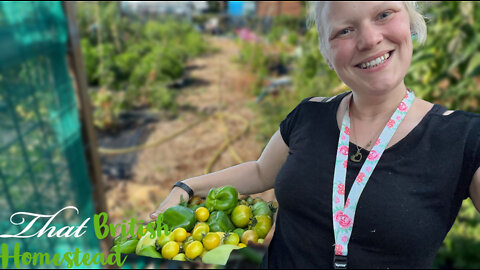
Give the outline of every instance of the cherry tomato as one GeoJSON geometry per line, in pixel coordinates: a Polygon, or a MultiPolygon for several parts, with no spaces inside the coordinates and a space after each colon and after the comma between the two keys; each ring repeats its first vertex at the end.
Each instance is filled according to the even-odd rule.
{"type": "Polygon", "coordinates": [[[166,259],[171,259],[176,256],[179,252],[179,247],[178,243],[174,241],[170,241],[164,245],[161,251],[162,257],[166,259]]]}
{"type": "Polygon", "coordinates": [[[188,245],[185,252],[186,257],[192,260],[194,259],[203,253],[203,246],[201,242],[199,241],[194,241],[188,245]]]}
{"type": "Polygon", "coordinates": [[[183,228],[177,228],[172,232],[174,236],[175,241],[182,242],[187,238],[187,231],[183,228]]]}
{"type": "Polygon", "coordinates": [[[195,216],[198,221],[203,222],[208,220],[210,214],[207,208],[203,207],[199,207],[195,212],[195,216]]]}
{"type": "Polygon", "coordinates": [[[204,226],[199,226],[195,229],[193,231],[192,236],[194,240],[198,241],[202,240],[202,239],[205,235],[209,233],[209,229],[208,225],[204,226]]]}
{"type": "Polygon", "coordinates": [[[258,237],[257,233],[253,230],[248,230],[244,232],[240,241],[246,245],[247,245],[249,241],[251,241],[255,243],[258,241],[258,237]]]}
{"type": "Polygon", "coordinates": [[[210,232],[208,223],[204,222],[198,222],[194,227],[192,231],[192,232],[199,227],[206,227],[208,228],[208,232],[209,230],[210,232]]]}
{"type": "Polygon", "coordinates": [[[230,233],[228,234],[227,234],[225,239],[224,240],[224,244],[238,245],[240,240],[238,234],[234,233],[230,233]]]}
{"type": "Polygon", "coordinates": [[[242,228],[248,225],[248,224],[253,216],[252,212],[249,206],[243,205],[237,205],[232,212],[231,217],[231,219],[233,223],[236,227],[242,228]]]}
{"type": "Polygon", "coordinates": [[[254,220],[253,223],[257,223],[255,225],[252,229],[256,232],[259,238],[265,238],[265,237],[268,233],[270,230],[272,226],[272,219],[269,217],[271,216],[263,215],[260,215],[255,217],[256,222],[254,220]]]}
{"type": "Polygon", "coordinates": [[[219,246],[221,240],[220,236],[216,233],[208,233],[202,240],[203,245],[206,250],[211,250],[219,246]]]}

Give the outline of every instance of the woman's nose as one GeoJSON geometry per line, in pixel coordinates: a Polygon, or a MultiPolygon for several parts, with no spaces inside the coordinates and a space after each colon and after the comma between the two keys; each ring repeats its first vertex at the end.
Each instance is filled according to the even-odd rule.
{"type": "Polygon", "coordinates": [[[370,25],[366,25],[362,27],[358,36],[358,40],[357,45],[358,50],[368,50],[373,48],[383,40],[383,35],[381,31],[374,26],[370,25]]]}

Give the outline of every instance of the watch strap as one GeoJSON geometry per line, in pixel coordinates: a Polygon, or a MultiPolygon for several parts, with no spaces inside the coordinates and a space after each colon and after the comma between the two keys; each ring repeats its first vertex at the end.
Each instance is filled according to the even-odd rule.
{"type": "Polygon", "coordinates": [[[177,187],[178,187],[184,190],[188,193],[189,197],[189,199],[193,197],[194,193],[192,189],[187,185],[184,183],[180,181],[179,181],[175,183],[172,188],[177,187]]]}

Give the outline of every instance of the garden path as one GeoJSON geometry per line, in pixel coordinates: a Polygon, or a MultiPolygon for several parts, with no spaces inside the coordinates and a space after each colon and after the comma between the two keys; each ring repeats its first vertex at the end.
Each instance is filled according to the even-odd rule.
{"type": "MultiPolygon", "coordinates": [[[[203,174],[206,167],[217,150],[225,141],[222,126],[218,120],[211,119],[193,127],[179,136],[161,145],[140,152],[133,174],[133,179],[126,181],[108,181],[106,195],[111,223],[119,223],[123,220],[132,218],[149,220],[148,216],[165,198],[176,181],[203,174]]],[[[241,116],[251,123],[255,116],[249,105],[255,101],[255,96],[250,95],[250,84],[254,77],[231,60],[238,54],[239,49],[233,40],[221,37],[209,37],[209,42],[214,48],[218,48],[218,52],[192,60],[188,65],[189,69],[189,76],[195,83],[180,90],[177,100],[180,110],[177,118],[170,120],[166,119],[153,124],[155,129],[148,139],[147,144],[153,142],[183,128],[198,119],[198,111],[209,112],[221,110],[226,115],[232,115],[241,116]]],[[[261,155],[262,145],[256,138],[254,127],[250,126],[249,131],[232,145],[243,161],[256,160],[261,155]]],[[[224,151],[211,170],[215,171],[238,164],[229,151],[224,151]]],[[[241,130],[244,123],[226,118],[225,122],[231,138],[241,130]]],[[[273,200],[273,189],[261,195],[268,200],[273,200]]]]}

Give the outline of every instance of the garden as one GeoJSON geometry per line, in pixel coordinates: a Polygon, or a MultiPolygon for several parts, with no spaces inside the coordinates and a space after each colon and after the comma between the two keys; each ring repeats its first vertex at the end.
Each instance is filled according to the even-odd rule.
{"type": "MultiPolygon", "coordinates": [[[[244,27],[228,29],[219,37],[200,32],[197,21],[170,16],[137,17],[131,14],[123,14],[117,2],[96,4],[81,2],[78,6],[78,22],[85,64],[90,87],[89,91],[94,108],[93,114],[100,141],[105,140],[104,147],[129,147],[160,140],[215,112],[224,112],[214,121],[206,120],[165,144],[117,156],[132,166],[131,173],[112,173],[106,169],[109,206],[119,220],[153,210],[163,200],[172,184],[176,181],[204,173],[207,166],[212,171],[234,165],[244,160],[256,160],[261,151],[286,115],[303,99],[310,96],[334,96],[348,89],[328,67],[319,51],[316,29],[305,25],[305,17],[280,16],[268,19],[255,17],[247,18],[244,27]],[[130,144],[107,143],[121,137],[130,144]],[[242,115],[243,120],[228,119],[228,115],[242,115]],[[246,122],[247,129],[242,133],[242,125],[246,122]],[[143,127],[145,132],[137,134],[143,127]]],[[[480,40],[477,34],[480,30],[474,19],[480,17],[480,4],[473,2],[433,2],[421,6],[427,21],[428,36],[424,46],[415,42],[412,63],[405,83],[421,98],[448,108],[480,113],[480,40]]],[[[468,198],[464,203],[457,219],[435,259],[435,268],[480,268],[480,216],[468,198]]],[[[103,161],[107,163],[116,157],[101,152],[103,161]]]]}

